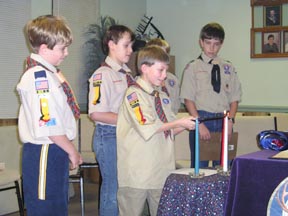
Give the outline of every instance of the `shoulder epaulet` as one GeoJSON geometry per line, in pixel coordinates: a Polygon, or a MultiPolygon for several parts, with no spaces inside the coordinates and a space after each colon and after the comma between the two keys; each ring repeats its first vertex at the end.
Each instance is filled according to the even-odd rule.
{"type": "Polygon", "coordinates": [[[190,64],[194,62],[195,60],[194,59],[190,61],[185,65],[184,71],[189,68],[190,64]]]}

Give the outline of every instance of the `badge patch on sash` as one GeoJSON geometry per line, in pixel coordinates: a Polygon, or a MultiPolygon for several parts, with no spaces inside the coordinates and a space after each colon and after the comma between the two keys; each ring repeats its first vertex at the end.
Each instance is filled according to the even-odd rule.
{"type": "Polygon", "coordinates": [[[127,96],[127,98],[129,103],[134,112],[139,123],[139,124],[143,125],[146,121],[146,120],[143,116],[143,115],[139,102],[137,94],[134,92],[127,96]]]}
{"type": "Polygon", "coordinates": [[[224,65],[224,73],[226,74],[230,74],[231,73],[230,70],[230,66],[228,65],[224,65]]]}
{"type": "Polygon", "coordinates": [[[95,105],[99,103],[100,103],[101,95],[100,89],[102,81],[102,73],[98,73],[100,74],[96,74],[93,76],[93,80],[94,94],[95,94],[94,99],[92,103],[95,105]]]}

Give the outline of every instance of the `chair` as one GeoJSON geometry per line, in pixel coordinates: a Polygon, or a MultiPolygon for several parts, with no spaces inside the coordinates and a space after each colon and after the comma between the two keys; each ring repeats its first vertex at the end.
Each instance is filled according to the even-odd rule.
{"type": "MultiPolygon", "coordinates": [[[[90,136],[91,140],[90,145],[89,143],[90,149],[88,146],[85,150],[81,149],[83,148],[82,143],[82,126],[83,122],[80,117],[78,121],[78,145],[77,147],[79,152],[80,152],[83,159],[83,163],[81,164],[77,170],[70,172],[69,181],[69,183],[79,183],[80,185],[80,197],[81,211],[81,215],[84,216],[85,214],[85,207],[84,186],[84,169],[95,168],[99,167],[98,163],[96,160],[94,152],[92,150],[92,146],[93,128],[94,128],[92,124],[90,125],[85,125],[87,126],[85,132],[86,136],[90,136]]],[[[85,120],[83,124],[87,123],[85,120]]],[[[100,181],[99,183],[99,189],[100,187],[100,181]]],[[[99,202],[99,197],[98,200],[99,202]]]]}
{"type": "Polygon", "coordinates": [[[17,170],[15,170],[4,168],[6,169],[0,170],[0,192],[14,189],[16,190],[16,194],[18,203],[20,216],[24,216],[24,211],[23,200],[21,195],[19,183],[20,177],[20,175],[17,170]]]}
{"type": "MultiPolygon", "coordinates": [[[[189,168],[191,163],[190,149],[189,144],[189,132],[187,131],[183,131],[183,132],[175,136],[175,153],[176,167],[177,169],[182,168],[189,168]]],[[[211,133],[211,137],[210,141],[200,140],[200,160],[202,160],[215,161],[220,160],[221,144],[221,134],[220,132],[218,133],[211,133]]],[[[228,159],[231,160],[235,158],[236,157],[238,138],[238,133],[234,132],[231,139],[228,144],[228,159]]]]}

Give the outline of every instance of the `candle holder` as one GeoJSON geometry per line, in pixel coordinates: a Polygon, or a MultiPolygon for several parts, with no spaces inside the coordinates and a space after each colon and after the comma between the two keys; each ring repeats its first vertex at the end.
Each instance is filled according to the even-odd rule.
{"type": "Polygon", "coordinates": [[[200,173],[196,174],[195,172],[189,172],[189,176],[192,178],[203,178],[205,175],[204,171],[203,173],[200,173]]]}
{"type": "Polygon", "coordinates": [[[219,174],[223,176],[230,176],[230,172],[231,173],[229,169],[226,171],[223,170],[223,167],[219,166],[216,166],[217,172],[219,174]]]}

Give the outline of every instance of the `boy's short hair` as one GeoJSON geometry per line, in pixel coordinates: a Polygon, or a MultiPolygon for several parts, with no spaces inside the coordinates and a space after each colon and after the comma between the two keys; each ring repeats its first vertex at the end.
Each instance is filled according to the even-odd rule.
{"type": "Polygon", "coordinates": [[[146,43],[146,46],[155,45],[157,45],[164,49],[169,55],[170,51],[170,46],[168,42],[167,41],[160,38],[154,38],[150,40],[146,43]]]}
{"type": "Polygon", "coordinates": [[[274,39],[274,35],[273,34],[269,34],[268,37],[268,41],[271,37],[272,38],[274,39]]]}
{"type": "Polygon", "coordinates": [[[109,28],[105,33],[102,43],[103,49],[104,54],[108,55],[109,53],[109,49],[108,44],[111,39],[116,45],[121,38],[122,38],[124,33],[128,33],[130,35],[132,43],[135,39],[135,35],[132,31],[131,29],[126,26],[122,25],[113,25],[109,27],[109,28]]]}
{"type": "Polygon", "coordinates": [[[208,39],[216,39],[220,41],[221,43],[223,42],[225,37],[225,33],[224,29],[220,24],[216,23],[208,23],[202,28],[200,34],[200,38],[201,40],[208,39]]]}
{"type": "Polygon", "coordinates": [[[144,64],[150,66],[151,66],[157,62],[162,62],[167,64],[167,66],[170,62],[170,59],[168,53],[165,52],[160,46],[156,45],[153,45],[142,48],[138,53],[137,60],[138,73],[142,74],[141,67],[144,64]]]}
{"type": "Polygon", "coordinates": [[[28,22],[26,26],[26,30],[27,38],[31,46],[32,50],[36,53],[38,53],[40,45],[42,44],[46,44],[49,49],[53,49],[56,44],[62,44],[68,46],[71,44],[73,39],[71,30],[66,23],[63,17],[56,16],[50,15],[44,15],[36,18],[28,22]]]}

